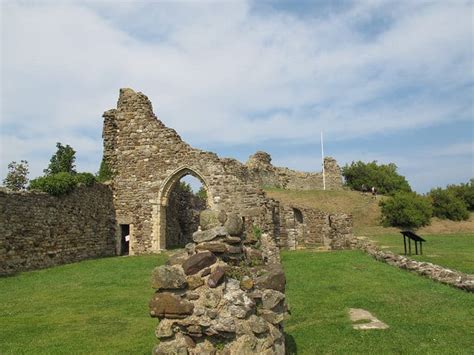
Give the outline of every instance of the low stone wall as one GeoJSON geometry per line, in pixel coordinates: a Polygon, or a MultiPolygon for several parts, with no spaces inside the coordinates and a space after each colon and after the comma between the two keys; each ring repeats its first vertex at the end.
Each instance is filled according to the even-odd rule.
{"type": "Polygon", "coordinates": [[[38,192],[8,192],[4,190],[0,191],[0,276],[22,271],[37,269],[68,263],[76,262],[84,259],[115,255],[115,222],[111,191],[108,186],[97,184],[91,187],[79,187],[68,195],[57,197],[38,192]]]}
{"type": "Polygon", "coordinates": [[[220,212],[219,223],[205,225],[203,230],[193,233],[194,243],[187,244],[185,251],[173,255],[165,266],[160,266],[153,271],[152,286],[156,291],[149,305],[151,316],[161,319],[154,334],[161,340],[153,350],[153,354],[285,354],[283,323],[287,315],[287,306],[284,293],[286,280],[280,263],[270,262],[262,249],[265,243],[272,240],[265,240],[266,234],[243,234],[243,222],[241,217],[235,214],[227,214],[220,212]]]}
{"type": "Polygon", "coordinates": [[[470,274],[466,274],[458,271],[452,270],[427,262],[416,261],[407,257],[396,254],[389,251],[385,251],[376,246],[363,237],[357,237],[352,240],[352,246],[355,248],[360,249],[372,256],[377,260],[415,273],[419,275],[425,276],[436,281],[470,292],[474,292],[474,275],[470,274]]]}

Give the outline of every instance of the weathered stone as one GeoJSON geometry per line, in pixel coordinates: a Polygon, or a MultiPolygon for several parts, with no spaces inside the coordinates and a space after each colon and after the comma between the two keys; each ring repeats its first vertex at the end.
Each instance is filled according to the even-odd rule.
{"type": "Polygon", "coordinates": [[[268,265],[265,269],[266,272],[261,276],[260,276],[255,279],[255,287],[262,289],[271,289],[279,291],[284,293],[285,289],[286,279],[281,265],[275,264],[271,264],[273,265],[268,265]]]}
{"type": "Polygon", "coordinates": [[[247,296],[246,292],[242,291],[238,282],[237,283],[237,289],[232,288],[232,289],[227,288],[223,298],[227,301],[227,308],[231,315],[238,318],[245,318],[252,310],[255,305],[254,301],[247,296]]]}
{"type": "Polygon", "coordinates": [[[222,317],[218,316],[214,321],[211,327],[216,331],[219,332],[223,332],[232,333],[236,331],[236,329],[235,320],[231,317],[222,317]]]}
{"type": "Polygon", "coordinates": [[[186,279],[182,267],[178,265],[172,266],[161,266],[157,267],[153,270],[152,277],[152,288],[157,290],[162,289],[181,289],[186,287],[186,279]]]}
{"type": "Polygon", "coordinates": [[[223,253],[227,251],[228,247],[225,243],[219,242],[205,242],[198,244],[196,247],[197,250],[206,250],[210,251],[214,253],[223,253]]]}
{"type": "Polygon", "coordinates": [[[256,334],[261,334],[266,332],[269,330],[268,323],[262,318],[255,315],[251,315],[248,320],[248,323],[252,331],[256,334]]]}
{"type": "Polygon", "coordinates": [[[199,299],[200,296],[199,293],[195,292],[187,292],[187,294],[186,295],[189,300],[195,300],[199,299]]]}
{"type": "Polygon", "coordinates": [[[173,320],[167,319],[166,318],[161,320],[160,321],[156,329],[155,334],[158,338],[162,339],[163,338],[167,338],[172,337],[174,333],[172,329],[174,322],[173,320]]]}
{"type": "Polygon", "coordinates": [[[270,310],[276,307],[281,301],[285,299],[285,295],[282,293],[278,291],[270,289],[269,289],[262,291],[262,306],[264,309],[268,309],[270,310]]]}
{"type": "Polygon", "coordinates": [[[225,241],[226,243],[231,244],[237,244],[241,243],[242,240],[241,237],[230,236],[226,236],[225,241]]]}
{"type": "Polygon", "coordinates": [[[203,342],[197,343],[195,348],[190,350],[189,354],[194,355],[214,355],[216,354],[216,350],[212,343],[206,339],[203,342]]]}
{"type": "Polygon", "coordinates": [[[202,231],[205,231],[210,229],[216,227],[220,226],[221,224],[218,217],[219,217],[219,213],[215,211],[211,210],[205,210],[200,212],[200,224],[202,231]]]}
{"type": "Polygon", "coordinates": [[[242,253],[242,248],[239,246],[227,245],[226,248],[226,252],[230,254],[237,254],[242,253]]]}
{"type": "Polygon", "coordinates": [[[221,299],[221,292],[218,290],[208,289],[204,289],[199,300],[200,304],[205,307],[207,308],[214,309],[219,303],[221,299]]]}
{"type": "Polygon", "coordinates": [[[270,310],[264,309],[259,309],[257,313],[257,314],[268,322],[272,323],[273,324],[278,324],[284,321],[286,316],[284,313],[277,313],[270,310]]]}
{"type": "Polygon", "coordinates": [[[186,281],[190,290],[193,290],[203,285],[204,284],[204,280],[198,275],[191,275],[186,277],[186,281]]]}
{"type": "Polygon", "coordinates": [[[155,293],[152,299],[149,304],[150,311],[150,315],[153,317],[182,318],[193,313],[194,306],[192,303],[182,299],[174,294],[167,292],[160,293],[155,293]]]}
{"type": "Polygon", "coordinates": [[[209,287],[214,288],[220,283],[223,278],[225,273],[223,268],[219,266],[218,265],[210,275],[208,281],[208,283],[209,287]]]}
{"type": "Polygon", "coordinates": [[[171,266],[174,265],[180,265],[188,258],[188,254],[186,250],[184,250],[171,254],[166,264],[171,266]]]}
{"type": "Polygon", "coordinates": [[[234,213],[232,213],[227,216],[227,219],[224,225],[226,231],[229,235],[234,236],[239,236],[242,234],[243,230],[243,223],[242,218],[238,215],[234,213]]]}
{"type": "Polygon", "coordinates": [[[208,251],[204,252],[198,253],[189,257],[182,265],[185,275],[190,275],[194,274],[198,272],[204,268],[214,264],[217,260],[216,256],[212,253],[208,251]]]}
{"type": "Polygon", "coordinates": [[[203,269],[201,273],[201,277],[204,277],[210,274],[211,273],[211,269],[212,268],[208,267],[204,269],[203,269]]]}
{"type": "Polygon", "coordinates": [[[201,337],[202,335],[202,330],[200,326],[198,325],[191,325],[187,327],[187,331],[190,336],[197,337],[201,337]]]}
{"type": "Polygon", "coordinates": [[[253,279],[249,277],[245,275],[246,276],[243,276],[241,281],[240,282],[240,287],[244,290],[250,290],[253,288],[254,284],[253,279]]]}
{"type": "Polygon", "coordinates": [[[245,247],[244,250],[246,258],[252,262],[259,265],[260,264],[261,264],[263,260],[263,256],[262,251],[251,247],[245,247]]]}
{"type": "Polygon", "coordinates": [[[257,338],[255,336],[247,334],[245,334],[240,337],[237,338],[229,347],[230,354],[252,355],[257,353],[256,350],[258,342],[257,338]]]}
{"type": "Polygon", "coordinates": [[[227,215],[225,211],[223,210],[221,210],[218,215],[218,220],[222,226],[223,225],[224,225],[227,219],[227,215]]]}
{"type": "Polygon", "coordinates": [[[225,227],[219,226],[210,229],[201,231],[197,231],[193,233],[193,238],[194,242],[199,243],[200,243],[213,240],[219,237],[224,237],[228,234],[227,233],[224,228],[225,227]]]}

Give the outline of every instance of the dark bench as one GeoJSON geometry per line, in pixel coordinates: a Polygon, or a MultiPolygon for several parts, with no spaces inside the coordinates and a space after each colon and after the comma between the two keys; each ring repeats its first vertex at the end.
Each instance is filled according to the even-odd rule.
{"type": "Polygon", "coordinates": [[[421,237],[413,232],[414,231],[407,230],[399,232],[403,235],[404,242],[404,245],[405,255],[407,255],[407,245],[406,241],[407,237],[408,239],[409,254],[411,255],[411,241],[412,239],[415,243],[415,255],[418,255],[418,248],[417,243],[419,243],[420,249],[420,255],[422,255],[422,242],[426,242],[426,240],[421,237]]]}

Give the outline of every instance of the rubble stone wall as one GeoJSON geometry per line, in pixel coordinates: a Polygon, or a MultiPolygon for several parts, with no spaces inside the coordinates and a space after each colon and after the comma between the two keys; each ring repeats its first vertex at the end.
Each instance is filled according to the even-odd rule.
{"type": "Polygon", "coordinates": [[[181,177],[190,174],[201,180],[207,191],[210,209],[217,211],[223,210],[238,213],[245,219],[247,225],[256,225],[273,239],[275,226],[273,207],[245,165],[233,159],[220,159],[216,154],[195,149],[185,143],[175,131],[167,127],[154,115],[151,103],[146,96],[129,89],[121,89],[117,107],[104,113],[104,158],[114,174],[113,182],[114,202],[118,224],[130,224],[130,254],[152,253],[166,248],[166,208],[169,202],[170,192],[181,177]]]}
{"type": "MultiPolygon", "coordinates": [[[[323,189],[323,173],[302,172],[280,167],[276,167],[271,164],[271,157],[268,153],[259,151],[249,158],[246,164],[259,185],[266,187],[274,187],[297,190],[310,190],[314,189],[319,190],[323,189]]],[[[326,189],[332,190],[342,189],[342,179],[341,170],[335,159],[326,156],[324,160],[325,174],[325,179],[326,189]]]]}
{"type": "Polygon", "coordinates": [[[361,249],[379,261],[404,269],[422,276],[425,276],[433,280],[470,292],[474,292],[474,275],[464,273],[427,262],[422,262],[411,259],[405,256],[399,255],[389,251],[384,251],[369,241],[364,237],[355,237],[351,242],[352,248],[361,249]]]}
{"type": "Polygon", "coordinates": [[[31,270],[80,261],[85,259],[115,255],[115,218],[112,200],[112,193],[109,187],[101,184],[97,184],[91,187],[78,187],[70,194],[58,197],[51,196],[45,193],[35,192],[14,192],[0,191],[0,274],[5,275],[21,271],[31,270]]]}
{"type": "Polygon", "coordinates": [[[324,212],[320,210],[294,205],[289,206],[285,205],[280,205],[279,211],[280,219],[279,246],[289,250],[305,248],[318,248],[331,250],[350,249],[350,243],[353,237],[352,230],[352,216],[345,214],[332,214],[324,212]],[[298,221],[298,213],[302,218],[302,222],[298,221]]]}
{"type": "Polygon", "coordinates": [[[219,213],[218,217],[208,210],[202,219],[209,223],[202,223],[204,229],[193,233],[193,243],[188,244],[185,251],[172,255],[166,265],[158,267],[153,271],[152,286],[156,291],[149,304],[150,315],[161,319],[155,332],[160,341],[153,351],[154,354],[204,354],[229,355],[256,354],[281,355],[285,354],[285,341],[283,329],[283,323],[287,316],[287,306],[284,292],[286,280],[281,265],[266,259],[262,247],[262,239],[266,234],[243,234],[243,221],[241,216],[234,214],[219,213]]]}

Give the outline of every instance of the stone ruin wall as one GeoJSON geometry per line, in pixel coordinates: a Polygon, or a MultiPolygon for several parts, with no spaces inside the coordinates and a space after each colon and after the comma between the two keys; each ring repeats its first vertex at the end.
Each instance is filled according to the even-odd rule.
{"type": "Polygon", "coordinates": [[[234,214],[226,214],[223,210],[218,214],[207,210],[201,223],[203,229],[193,234],[193,242],[187,245],[185,250],[172,255],[165,266],[158,267],[153,271],[152,286],[156,291],[149,304],[150,315],[161,319],[155,332],[160,342],[154,349],[152,354],[202,354],[231,355],[252,354],[285,355],[285,341],[283,329],[283,323],[287,316],[287,306],[285,296],[285,276],[281,265],[265,259],[260,238],[264,238],[266,234],[243,234],[243,222],[241,216],[234,214]]]}
{"type": "MultiPolygon", "coordinates": [[[[200,179],[207,190],[209,208],[216,211],[223,210],[238,213],[244,218],[246,227],[256,225],[273,238],[275,227],[272,202],[266,198],[264,193],[255,182],[246,166],[233,159],[220,159],[216,154],[195,149],[185,143],[173,129],[168,128],[154,115],[151,103],[146,96],[129,89],[121,89],[117,107],[104,113],[104,158],[115,176],[112,182],[117,223],[130,225],[130,254],[151,253],[166,249],[165,231],[166,227],[166,211],[171,190],[181,177],[190,174],[200,179]]],[[[267,251],[278,259],[278,251],[269,246],[267,251]]]]}
{"type": "Polygon", "coordinates": [[[319,210],[296,205],[281,205],[279,209],[280,218],[279,247],[292,250],[299,249],[314,248],[326,250],[350,249],[350,243],[353,237],[352,230],[352,216],[340,213],[334,214],[327,213],[319,210]],[[301,220],[297,217],[299,213],[301,220]]]}
{"type": "MultiPolygon", "coordinates": [[[[104,158],[114,174],[113,184],[114,202],[118,224],[130,224],[130,254],[151,253],[166,249],[167,207],[169,203],[170,192],[181,177],[190,174],[200,179],[207,191],[209,208],[216,211],[224,210],[230,213],[239,213],[244,220],[244,233],[252,230],[255,225],[269,236],[272,244],[288,247],[287,242],[281,242],[280,230],[285,231],[285,225],[280,226],[280,204],[266,197],[261,186],[274,186],[291,189],[322,189],[322,175],[318,173],[304,173],[271,166],[271,157],[267,153],[257,152],[245,165],[234,159],[221,159],[216,154],[195,149],[185,143],[175,131],[167,127],[154,115],[151,103],[147,97],[130,89],[121,89],[117,108],[104,112],[104,158]]],[[[308,232],[304,244],[309,245],[321,243],[330,247],[340,248],[347,243],[327,242],[346,232],[336,233],[329,223],[329,218],[321,211],[305,211],[308,232]]],[[[333,158],[325,158],[327,189],[336,189],[342,186],[340,170],[333,158]]],[[[273,246],[268,245],[268,252],[278,258],[273,246]]]]}
{"type": "MultiPolygon", "coordinates": [[[[276,167],[271,164],[271,157],[268,153],[259,151],[250,157],[246,164],[252,174],[260,186],[267,187],[273,187],[296,190],[323,190],[323,177],[322,173],[302,172],[280,167],[276,167]]],[[[342,189],[342,177],[341,170],[335,159],[325,156],[324,160],[326,189],[331,190],[335,190],[342,189]]]]}
{"type": "Polygon", "coordinates": [[[75,262],[86,259],[115,255],[115,217],[111,191],[109,187],[101,184],[97,184],[91,187],[79,187],[69,194],[64,196],[56,197],[41,192],[14,192],[0,191],[0,268],[0,275],[5,275],[17,272],[37,269],[75,262]]]}

